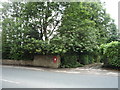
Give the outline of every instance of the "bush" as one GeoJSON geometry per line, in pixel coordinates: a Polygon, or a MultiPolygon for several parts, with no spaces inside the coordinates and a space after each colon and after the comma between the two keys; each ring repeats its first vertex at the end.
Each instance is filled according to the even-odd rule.
{"type": "Polygon", "coordinates": [[[90,64],[95,62],[94,56],[93,55],[85,54],[81,54],[79,57],[79,62],[84,65],[90,64]]]}
{"type": "Polygon", "coordinates": [[[65,54],[60,56],[62,57],[61,60],[61,67],[65,68],[69,68],[69,67],[73,68],[83,66],[83,65],[78,62],[78,58],[80,57],[76,54],[65,54]]]}
{"type": "Polygon", "coordinates": [[[102,56],[102,61],[103,61],[105,66],[115,67],[119,68],[120,66],[120,42],[116,41],[106,44],[101,45],[100,48],[102,56]]]}

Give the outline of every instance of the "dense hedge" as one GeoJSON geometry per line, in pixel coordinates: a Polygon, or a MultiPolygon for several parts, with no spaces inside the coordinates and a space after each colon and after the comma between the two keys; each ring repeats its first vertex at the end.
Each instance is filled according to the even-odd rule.
{"type": "Polygon", "coordinates": [[[90,64],[94,62],[95,61],[93,56],[88,54],[89,55],[85,54],[84,55],[80,55],[80,63],[84,65],[90,64]]]}
{"type": "Polygon", "coordinates": [[[61,67],[67,68],[71,67],[71,68],[83,66],[84,65],[80,64],[78,58],[79,60],[79,55],[75,54],[63,54],[65,55],[61,55],[61,67]]]}
{"type": "Polygon", "coordinates": [[[61,67],[66,67],[64,68],[73,67],[79,67],[84,65],[91,64],[96,62],[100,62],[100,56],[98,52],[94,53],[96,52],[90,52],[92,53],[88,52],[86,53],[74,53],[70,54],[72,53],[62,54],[61,56],[61,60],[62,64],[61,62],[61,67]]]}
{"type": "Polygon", "coordinates": [[[120,66],[120,42],[116,41],[106,44],[102,44],[100,47],[101,52],[102,56],[102,61],[104,62],[105,66],[115,67],[119,68],[120,66]]]}

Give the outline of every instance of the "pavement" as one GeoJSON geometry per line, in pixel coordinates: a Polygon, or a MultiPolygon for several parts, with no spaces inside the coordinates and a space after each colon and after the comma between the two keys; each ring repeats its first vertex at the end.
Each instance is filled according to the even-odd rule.
{"type": "Polygon", "coordinates": [[[4,65],[3,67],[2,65],[2,79],[1,77],[0,81],[2,81],[2,88],[118,88],[118,72],[116,71],[110,70],[106,70],[91,68],[80,68],[62,69],[52,69],[37,67],[30,67],[12,66],[8,66],[4,65]]]}

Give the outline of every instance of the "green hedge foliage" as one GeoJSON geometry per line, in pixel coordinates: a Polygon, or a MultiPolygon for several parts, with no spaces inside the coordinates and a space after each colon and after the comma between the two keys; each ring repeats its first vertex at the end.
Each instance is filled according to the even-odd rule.
{"type": "Polygon", "coordinates": [[[94,62],[94,57],[86,54],[87,55],[80,55],[80,62],[85,65],[90,64],[94,62]]]}
{"type": "Polygon", "coordinates": [[[102,44],[100,47],[101,52],[102,56],[101,60],[104,62],[105,66],[115,67],[119,68],[120,66],[120,42],[116,41],[106,44],[102,44]]]}
{"type": "Polygon", "coordinates": [[[80,64],[78,60],[79,56],[80,55],[74,54],[65,54],[60,56],[62,57],[61,60],[61,67],[66,68],[72,67],[70,68],[72,68],[84,66],[81,64],[80,64]]]}
{"type": "Polygon", "coordinates": [[[95,63],[97,62],[98,64],[100,61],[100,56],[99,52],[93,51],[95,52],[89,53],[84,53],[79,55],[79,62],[84,65],[95,63]]]}
{"type": "Polygon", "coordinates": [[[66,54],[62,54],[61,56],[62,58],[61,63],[62,61],[61,67],[69,68],[70,67],[79,67],[84,65],[91,64],[96,62],[100,62],[100,56],[98,54],[90,53],[81,53],[83,54],[79,53],[75,53],[71,54],[72,53],[68,53],[66,54]]]}

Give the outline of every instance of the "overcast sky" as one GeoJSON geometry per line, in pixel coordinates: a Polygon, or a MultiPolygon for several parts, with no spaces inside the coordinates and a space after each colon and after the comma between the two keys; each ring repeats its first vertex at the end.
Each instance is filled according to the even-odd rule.
{"type": "Polygon", "coordinates": [[[118,26],[118,3],[120,0],[101,0],[102,2],[106,2],[106,5],[105,5],[107,13],[109,13],[112,19],[113,18],[114,19],[117,26],[118,26]]]}
{"type": "MultiPolygon", "coordinates": [[[[118,26],[118,3],[120,0],[101,0],[101,1],[106,3],[105,6],[107,13],[109,13],[112,19],[113,18],[114,19],[117,26],[118,26]]],[[[0,0],[0,2],[5,2],[9,0],[7,0],[0,0]]],[[[69,1],[70,0],[68,0],[68,1],[69,1]]]]}

